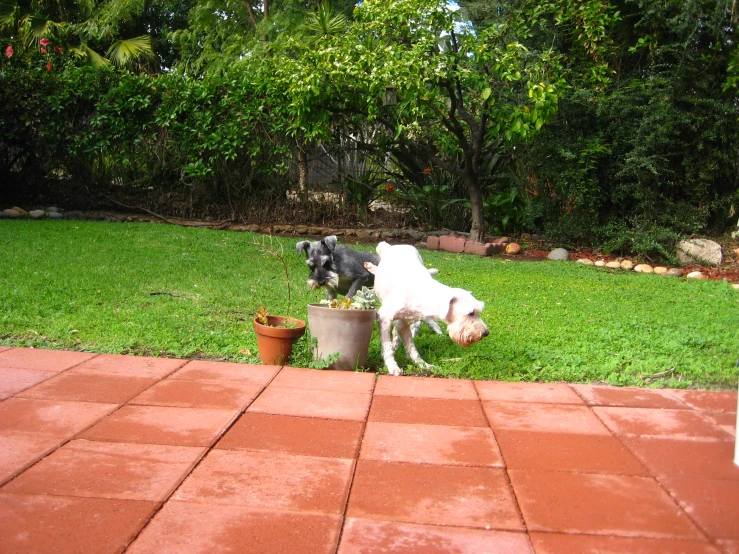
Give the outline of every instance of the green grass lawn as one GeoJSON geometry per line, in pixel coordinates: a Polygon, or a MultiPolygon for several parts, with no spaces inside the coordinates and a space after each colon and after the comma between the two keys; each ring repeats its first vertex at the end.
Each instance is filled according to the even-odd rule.
{"type": "MultiPolygon", "coordinates": [[[[153,224],[128,224],[76,221],[0,221],[0,344],[158,356],[194,357],[258,363],[256,340],[251,321],[255,310],[263,304],[275,315],[288,312],[287,290],[281,261],[253,243],[271,239],[260,235],[153,224]]],[[[440,269],[439,281],[469,290],[486,305],[483,315],[491,336],[465,350],[424,326],[415,343],[424,358],[435,366],[434,375],[465,378],[536,381],[601,382],[623,385],[717,388],[735,388],[739,374],[739,293],[723,282],[695,281],[600,269],[562,262],[514,262],[421,250],[426,265],[440,269]]],[[[323,292],[306,290],[307,267],[295,250],[296,239],[273,238],[273,247],[283,248],[293,286],[289,314],[305,320],[308,304],[323,299],[323,292]]],[[[297,343],[292,365],[311,366],[308,334],[297,343]]],[[[369,367],[383,373],[379,339],[375,330],[368,359],[369,367]]],[[[397,357],[402,366],[407,360],[401,349],[397,357]]],[[[406,374],[422,374],[408,368],[406,374]]]]}

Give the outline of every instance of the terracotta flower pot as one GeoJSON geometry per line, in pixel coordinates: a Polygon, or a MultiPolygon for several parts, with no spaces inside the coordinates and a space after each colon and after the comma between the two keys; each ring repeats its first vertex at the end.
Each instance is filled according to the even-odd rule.
{"type": "Polygon", "coordinates": [[[372,309],[362,310],[352,310],[332,308],[322,304],[308,304],[308,322],[311,338],[317,341],[313,351],[314,360],[327,359],[330,355],[338,353],[340,357],[329,365],[329,369],[350,370],[365,366],[369,345],[376,318],[376,310],[372,309]]]}
{"type": "Polygon", "coordinates": [[[264,365],[284,365],[292,353],[293,343],[305,333],[306,322],[291,317],[281,316],[267,316],[268,325],[263,325],[254,318],[253,325],[257,338],[260,360],[264,365]],[[286,320],[292,326],[284,327],[286,320]]]}

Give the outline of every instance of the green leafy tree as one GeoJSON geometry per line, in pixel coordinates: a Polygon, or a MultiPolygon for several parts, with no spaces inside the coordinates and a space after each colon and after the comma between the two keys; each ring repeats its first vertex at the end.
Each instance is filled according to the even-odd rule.
{"type": "Polygon", "coordinates": [[[456,175],[466,183],[471,215],[471,238],[482,241],[484,234],[483,186],[490,160],[501,152],[531,138],[556,114],[559,82],[557,57],[552,52],[532,52],[519,41],[529,33],[521,18],[474,32],[459,22],[443,0],[403,0],[389,4],[375,0],[366,1],[354,11],[354,21],[343,34],[325,35],[318,42],[308,42],[294,35],[286,35],[273,50],[271,82],[285,96],[293,133],[302,133],[308,140],[329,140],[332,126],[339,122],[348,126],[376,125],[384,131],[371,147],[391,153],[401,165],[414,156],[456,175]],[[395,93],[398,102],[389,102],[386,93],[395,93]]]}

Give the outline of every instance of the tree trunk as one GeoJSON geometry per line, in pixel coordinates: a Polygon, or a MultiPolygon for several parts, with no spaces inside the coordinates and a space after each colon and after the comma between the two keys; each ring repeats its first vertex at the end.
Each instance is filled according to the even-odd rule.
{"type": "Polygon", "coordinates": [[[467,184],[471,210],[471,219],[472,223],[470,231],[470,240],[478,242],[484,242],[485,224],[481,188],[477,179],[477,175],[472,170],[465,170],[465,180],[467,184]]]}
{"type": "Polygon", "coordinates": [[[307,191],[308,170],[306,155],[303,149],[298,145],[297,151],[298,161],[299,191],[303,192],[307,191]]]}

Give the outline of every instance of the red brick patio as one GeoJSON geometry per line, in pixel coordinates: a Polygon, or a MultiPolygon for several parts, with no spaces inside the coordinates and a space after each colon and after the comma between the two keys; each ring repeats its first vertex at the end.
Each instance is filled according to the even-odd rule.
{"type": "Polygon", "coordinates": [[[538,553],[739,554],[739,468],[733,464],[737,393],[619,388],[583,385],[511,383],[377,376],[371,374],[0,347],[0,552],[127,552],[138,553],[297,552],[538,553]]]}

